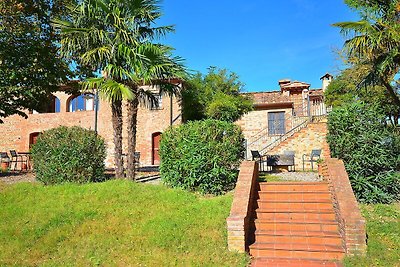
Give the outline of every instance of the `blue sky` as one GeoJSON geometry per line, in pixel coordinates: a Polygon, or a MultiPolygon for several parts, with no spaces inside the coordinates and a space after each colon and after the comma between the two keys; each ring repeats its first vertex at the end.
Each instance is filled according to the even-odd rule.
{"type": "Polygon", "coordinates": [[[176,48],[176,54],[184,58],[189,69],[205,73],[209,65],[228,69],[237,73],[246,85],[246,91],[269,91],[278,89],[278,80],[284,78],[311,83],[312,88],[319,88],[321,84],[320,77],[327,72],[336,74],[342,64],[334,50],[341,48],[344,40],[337,29],[331,26],[332,23],[356,19],[356,14],[347,7],[342,0],[285,0],[281,1],[259,0],[240,1],[236,0],[199,0],[195,1],[181,0],[164,0],[162,4],[164,15],[158,24],[176,24],[176,33],[170,35],[162,41],[176,48]]]}

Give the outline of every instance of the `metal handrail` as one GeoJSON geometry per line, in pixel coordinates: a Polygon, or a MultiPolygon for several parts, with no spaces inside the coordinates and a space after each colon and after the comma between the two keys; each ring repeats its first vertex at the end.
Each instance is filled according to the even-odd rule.
{"type": "MultiPolygon", "coordinates": [[[[257,142],[266,136],[270,135],[269,134],[269,125],[258,132],[254,135],[247,139],[253,141],[247,143],[249,147],[257,142]],[[251,139],[256,138],[253,140],[251,139]],[[265,135],[264,133],[265,131],[265,135]]],[[[292,114],[286,114],[284,121],[292,121],[297,118],[297,116],[293,116],[292,114]]],[[[292,124],[293,127],[293,122],[292,124]]]]}
{"type": "Polygon", "coordinates": [[[260,152],[268,151],[272,149],[277,145],[291,136],[306,126],[307,126],[310,121],[308,118],[307,120],[306,120],[290,130],[283,135],[279,136],[278,138],[267,145],[267,146],[260,150],[260,152]]]}

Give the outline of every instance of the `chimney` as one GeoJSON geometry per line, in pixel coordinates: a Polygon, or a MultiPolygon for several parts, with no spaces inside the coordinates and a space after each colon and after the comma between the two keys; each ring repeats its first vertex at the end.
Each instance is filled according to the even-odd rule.
{"type": "Polygon", "coordinates": [[[319,79],[322,80],[322,89],[324,93],[325,91],[331,82],[333,78],[333,76],[328,73],[327,72],[326,74],[319,79]]]}

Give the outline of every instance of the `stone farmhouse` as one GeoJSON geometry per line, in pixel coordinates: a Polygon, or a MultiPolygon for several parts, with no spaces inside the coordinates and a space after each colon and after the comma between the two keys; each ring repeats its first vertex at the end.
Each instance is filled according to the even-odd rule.
{"type": "MultiPolygon", "coordinates": [[[[330,153],[325,141],[326,125],[312,120],[326,113],[326,108],[323,102],[323,92],[333,77],[327,74],[322,77],[323,87],[319,89],[310,89],[310,84],[303,82],[284,80],[279,81],[280,91],[249,93],[254,99],[254,111],[247,114],[236,123],[242,127],[245,136],[247,149],[247,157],[250,158],[250,150],[258,150],[262,153],[280,153],[284,150],[293,150],[296,154],[296,165],[300,164],[302,154],[310,152],[313,147],[323,149],[323,153],[330,153]]],[[[28,119],[15,115],[5,119],[4,124],[0,124],[0,151],[8,151],[12,149],[23,152],[28,150],[36,141],[41,132],[59,126],[79,126],[89,129],[95,129],[95,95],[91,93],[85,93],[72,95],[67,93],[69,87],[63,86],[51,98],[44,112],[27,111],[28,119]]],[[[140,106],[138,116],[137,141],[137,150],[140,154],[140,162],[141,166],[159,165],[160,161],[158,152],[161,134],[170,126],[182,123],[179,99],[165,95],[158,95],[159,103],[153,106],[140,106]]],[[[114,150],[111,117],[111,109],[109,103],[104,100],[99,99],[97,132],[105,139],[107,147],[106,167],[110,168],[114,167],[113,156],[114,150]]],[[[156,88],[147,85],[147,89],[157,92],[156,88]]],[[[125,142],[127,133],[125,125],[123,135],[125,142]]],[[[182,86],[181,81],[174,81],[177,85],[182,86]]],[[[126,144],[124,144],[124,152],[126,152],[126,144]]]]}

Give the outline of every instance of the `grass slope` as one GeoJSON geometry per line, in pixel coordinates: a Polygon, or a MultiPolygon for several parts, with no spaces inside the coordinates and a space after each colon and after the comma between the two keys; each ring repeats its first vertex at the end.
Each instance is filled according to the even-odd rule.
{"type": "Polygon", "coordinates": [[[190,193],[158,186],[143,185],[124,181],[111,181],[106,183],[90,184],[81,186],[70,184],[58,186],[47,186],[27,184],[20,184],[12,186],[0,186],[0,266],[159,266],[246,266],[249,260],[244,254],[227,252],[225,218],[228,216],[232,199],[230,195],[211,198],[203,198],[190,193]]]}
{"type": "Polygon", "coordinates": [[[345,266],[358,266],[362,267],[371,266],[386,266],[384,267],[400,266],[400,203],[389,205],[380,204],[376,205],[361,205],[362,212],[367,221],[368,247],[366,257],[349,257],[345,259],[345,266]]]}

